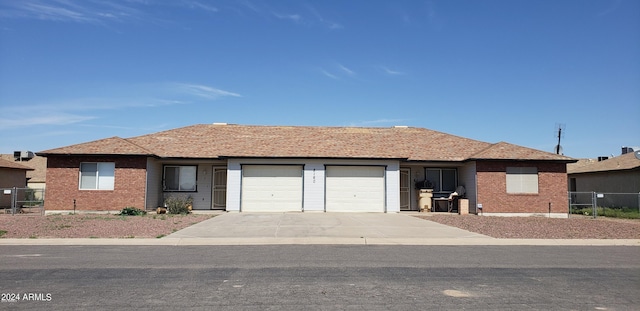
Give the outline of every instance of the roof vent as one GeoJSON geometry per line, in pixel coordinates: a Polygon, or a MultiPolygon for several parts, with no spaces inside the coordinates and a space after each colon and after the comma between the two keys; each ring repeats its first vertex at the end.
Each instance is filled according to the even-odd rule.
{"type": "Polygon", "coordinates": [[[622,150],[621,154],[632,153],[632,152],[640,150],[640,148],[638,147],[632,147],[622,146],[622,150]]]}
{"type": "Polygon", "coordinates": [[[604,156],[600,156],[597,158],[598,162],[603,161],[608,159],[610,157],[604,156]]]}
{"type": "Polygon", "coordinates": [[[395,125],[397,126],[393,126],[393,128],[408,128],[408,126],[404,125],[395,125]]]}
{"type": "Polygon", "coordinates": [[[224,123],[214,122],[213,125],[228,125],[228,123],[224,123]]]}
{"type": "Polygon", "coordinates": [[[27,161],[33,158],[34,157],[34,153],[30,151],[14,151],[14,157],[15,161],[27,161]]]}

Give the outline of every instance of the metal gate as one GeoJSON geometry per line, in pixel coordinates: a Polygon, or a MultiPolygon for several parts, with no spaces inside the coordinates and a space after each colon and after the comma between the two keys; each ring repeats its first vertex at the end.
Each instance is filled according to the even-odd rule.
{"type": "Polygon", "coordinates": [[[0,213],[16,215],[44,215],[44,209],[45,189],[21,188],[14,187],[12,188],[0,188],[0,213]]]}
{"type": "Polygon", "coordinates": [[[582,214],[596,218],[598,216],[598,212],[604,212],[604,210],[634,210],[640,212],[640,193],[615,193],[593,192],[569,192],[569,215],[582,214]]]}

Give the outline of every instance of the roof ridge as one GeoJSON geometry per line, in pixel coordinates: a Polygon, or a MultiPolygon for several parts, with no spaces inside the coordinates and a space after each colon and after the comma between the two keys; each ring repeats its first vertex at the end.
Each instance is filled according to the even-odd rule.
{"type": "Polygon", "coordinates": [[[125,141],[130,144],[147,152],[151,155],[157,155],[156,153],[151,150],[148,149],[130,140],[130,138],[120,138],[124,141],[125,141]]]}

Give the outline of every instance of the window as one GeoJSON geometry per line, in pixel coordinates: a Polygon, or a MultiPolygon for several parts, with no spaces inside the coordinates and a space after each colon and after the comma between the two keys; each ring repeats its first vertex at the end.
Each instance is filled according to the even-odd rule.
{"type": "Polygon", "coordinates": [[[535,194],[539,193],[538,192],[538,172],[536,167],[506,167],[506,189],[507,193],[535,194]]]}
{"type": "Polygon", "coordinates": [[[456,174],[456,169],[426,168],[426,178],[433,186],[434,192],[451,192],[455,191],[457,183],[456,174]]]}
{"type": "Polygon", "coordinates": [[[114,181],[115,163],[111,162],[103,162],[99,163],[80,163],[80,190],[114,190],[114,181]]]}
{"type": "Polygon", "coordinates": [[[196,191],[196,178],[197,166],[170,166],[168,165],[164,167],[164,191],[196,191]]]}

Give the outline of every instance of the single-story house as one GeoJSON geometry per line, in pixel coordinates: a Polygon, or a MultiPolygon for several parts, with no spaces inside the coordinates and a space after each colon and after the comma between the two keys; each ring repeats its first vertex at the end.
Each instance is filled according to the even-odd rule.
{"type": "Polygon", "coordinates": [[[45,189],[46,185],[46,163],[47,159],[45,157],[37,156],[32,152],[26,151],[17,151],[12,154],[0,154],[0,158],[5,160],[14,162],[32,169],[26,172],[27,183],[26,187],[33,189],[45,189]]]}
{"type": "Polygon", "coordinates": [[[472,213],[481,205],[484,214],[538,214],[551,212],[558,215],[566,215],[568,210],[566,164],[576,161],[568,157],[502,142],[490,143],[465,138],[423,128],[400,126],[385,128],[288,126],[252,126],[215,123],[189,126],[131,138],[114,137],[38,152],[47,158],[47,210],[70,210],[75,202],[78,210],[117,210],[127,206],[155,209],[169,196],[191,197],[195,210],[216,209],[237,212],[323,211],[328,212],[394,212],[419,210],[417,187],[429,185],[435,198],[447,196],[462,185],[472,213]]]}
{"type": "Polygon", "coordinates": [[[640,203],[640,159],[637,159],[633,152],[629,152],[618,156],[605,159],[582,159],[575,163],[568,164],[567,168],[569,181],[569,190],[572,192],[596,192],[606,194],[606,202],[597,202],[603,206],[616,207],[638,207],[640,203]]]}
{"type": "Polygon", "coordinates": [[[33,169],[20,163],[0,158],[0,208],[6,208],[11,207],[11,193],[8,189],[15,188],[25,188],[27,184],[27,172],[33,170],[33,169]]]}

